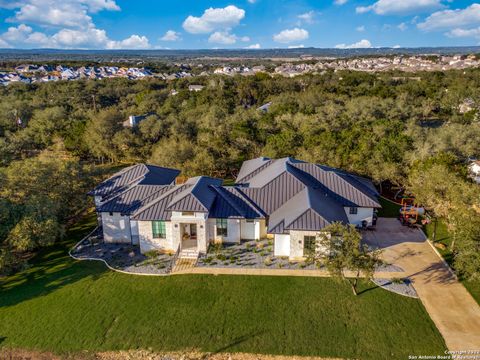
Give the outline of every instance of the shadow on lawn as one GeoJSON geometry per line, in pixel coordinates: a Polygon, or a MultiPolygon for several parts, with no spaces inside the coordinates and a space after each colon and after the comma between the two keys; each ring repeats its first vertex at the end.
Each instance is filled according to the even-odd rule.
{"type": "Polygon", "coordinates": [[[241,344],[245,342],[250,339],[262,334],[265,331],[261,331],[254,333],[241,336],[240,336],[236,338],[230,343],[224,346],[213,351],[212,354],[216,354],[225,352],[231,348],[241,344]]]}
{"type": "Polygon", "coordinates": [[[68,254],[69,249],[75,242],[79,240],[92,229],[92,225],[80,224],[70,229],[66,236],[67,240],[62,241],[51,247],[45,248],[39,251],[31,261],[32,266],[27,269],[0,281],[0,307],[15,305],[27,300],[46,295],[67,285],[71,284],[88,277],[96,281],[107,269],[103,264],[90,262],[78,262],[72,259],[68,254]]]}

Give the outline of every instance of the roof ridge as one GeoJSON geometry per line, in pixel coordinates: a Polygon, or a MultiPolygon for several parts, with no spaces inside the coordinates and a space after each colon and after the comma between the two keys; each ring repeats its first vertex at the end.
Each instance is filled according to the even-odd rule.
{"type": "MultiPolygon", "coordinates": [[[[169,190],[162,194],[160,195],[163,195],[159,197],[154,199],[140,208],[134,213],[131,216],[133,217],[138,215],[143,212],[150,207],[154,205],[166,197],[185,186],[187,184],[183,184],[179,185],[165,185],[168,186],[172,186],[172,189],[169,190]]],[[[156,194],[157,193],[150,195],[152,196],[156,194]]]]}
{"type": "Polygon", "coordinates": [[[245,211],[244,211],[238,207],[238,205],[228,197],[230,196],[222,192],[226,191],[229,192],[226,190],[222,188],[224,187],[211,186],[222,198],[226,200],[229,205],[230,206],[242,216],[245,217],[245,211]]]}
{"type": "MultiPolygon", "coordinates": [[[[173,203],[171,202],[167,205],[167,209],[169,208],[180,201],[184,199],[188,196],[190,195],[194,197],[200,204],[203,209],[208,212],[209,210],[203,203],[193,192],[197,186],[198,186],[200,181],[204,176],[199,176],[198,179],[192,187],[189,192],[187,192],[177,200],[173,203]]],[[[182,192],[184,191],[183,189],[182,192]]]]}
{"type": "MultiPolygon", "coordinates": [[[[251,208],[253,208],[256,213],[263,217],[267,216],[267,215],[259,205],[254,201],[246,194],[241,190],[241,187],[236,187],[235,185],[235,189],[245,201],[249,204],[251,208]]],[[[252,189],[256,189],[254,188],[249,188],[252,189]]]]}
{"type": "Polygon", "coordinates": [[[235,183],[243,183],[244,180],[249,180],[260,173],[273,164],[276,160],[277,159],[273,159],[266,157],[258,157],[268,159],[266,162],[259,167],[257,168],[240,179],[236,179],[235,183]],[[250,175],[255,174],[252,176],[250,175]]]}

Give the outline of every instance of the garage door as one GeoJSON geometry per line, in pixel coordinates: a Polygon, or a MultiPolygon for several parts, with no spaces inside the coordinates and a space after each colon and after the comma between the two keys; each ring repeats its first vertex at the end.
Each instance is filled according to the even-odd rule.
{"type": "Polygon", "coordinates": [[[274,255],[277,256],[289,256],[290,254],[290,235],[276,234],[274,240],[274,255]]]}

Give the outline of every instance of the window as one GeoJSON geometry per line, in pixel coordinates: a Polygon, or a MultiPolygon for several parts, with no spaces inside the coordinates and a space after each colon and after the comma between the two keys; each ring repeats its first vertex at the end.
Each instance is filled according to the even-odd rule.
{"type": "Polygon", "coordinates": [[[109,216],[113,216],[113,212],[109,212],[109,216]]]}
{"type": "Polygon", "coordinates": [[[246,219],[246,223],[254,223],[254,219],[246,219]]]}
{"type": "Polygon", "coordinates": [[[163,221],[152,221],[152,228],[153,238],[160,238],[165,239],[166,237],[165,222],[163,221]]]}
{"type": "Polygon", "coordinates": [[[216,232],[217,236],[228,236],[227,225],[227,219],[216,219],[216,232]]]}
{"type": "Polygon", "coordinates": [[[314,236],[304,236],[304,255],[310,255],[314,253],[315,253],[316,243],[316,237],[314,236]]]}
{"type": "Polygon", "coordinates": [[[195,214],[194,212],[188,211],[184,211],[183,213],[182,211],[182,216],[194,216],[195,214]]]}
{"type": "Polygon", "coordinates": [[[349,212],[349,213],[353,215],[353,214],[357,214],[358,212],[358,208],[354,207],[350,207],[349,212]]]}

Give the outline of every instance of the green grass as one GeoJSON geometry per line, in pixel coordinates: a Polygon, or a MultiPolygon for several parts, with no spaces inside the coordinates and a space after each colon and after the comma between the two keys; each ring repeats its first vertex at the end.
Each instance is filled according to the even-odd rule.
{"type": "Polygon", "coordinates": [[[378,216],[380,217],[384,217],[397,218],[399,215],[399,211],[401,207],[401,206],[383,197],[379,197],[379,201],[382,207],[383,208],[379,209],[378,216]]]}
{"type": "MultiPolygon", "coordinates": [[[[432,242],[437,243],[442,243],[445,247],[444,249],[438,248],[437,249],[442,256],[452,268],[454,267],[453,260],[454,262],[453,254],[450,247],[452,241],[452,237],[448,231],[447,227],[445,223],[442,219],[438,219],[437,221],[435,239],[434,238],[435,220],[428,224],[423,227],[423,229],[426,235],[432,242]]],[[[480,305],[480,281],[476,280],[477,281],[462,280],[463,284],[480,305]]]]}
{"type": "Polygon", "coordinates": [[[312,355],[349,358],[374,359],[407,359],[409,354],[443,354],[445,346],[441,336],[428,316],[420,301],[393,294],[366,283],[361,284],[362,294],[355,298],[348,285],[328,278],[188,275],[164,277],[144,277],[121,274],[109,271],[99,262],[75,262],[66,255],[67,248],[83,236],[95,222],[95,217],[89,216],[68,232],[68,240],[39,254],[31,268],[14,276],[0,280],[0,347],[42,350],[61,354],[74,353],[82,350],[95,351],[146,348],[156,351],[195,350],[214,352],[244,352],[294,355],[312,355]]]}

